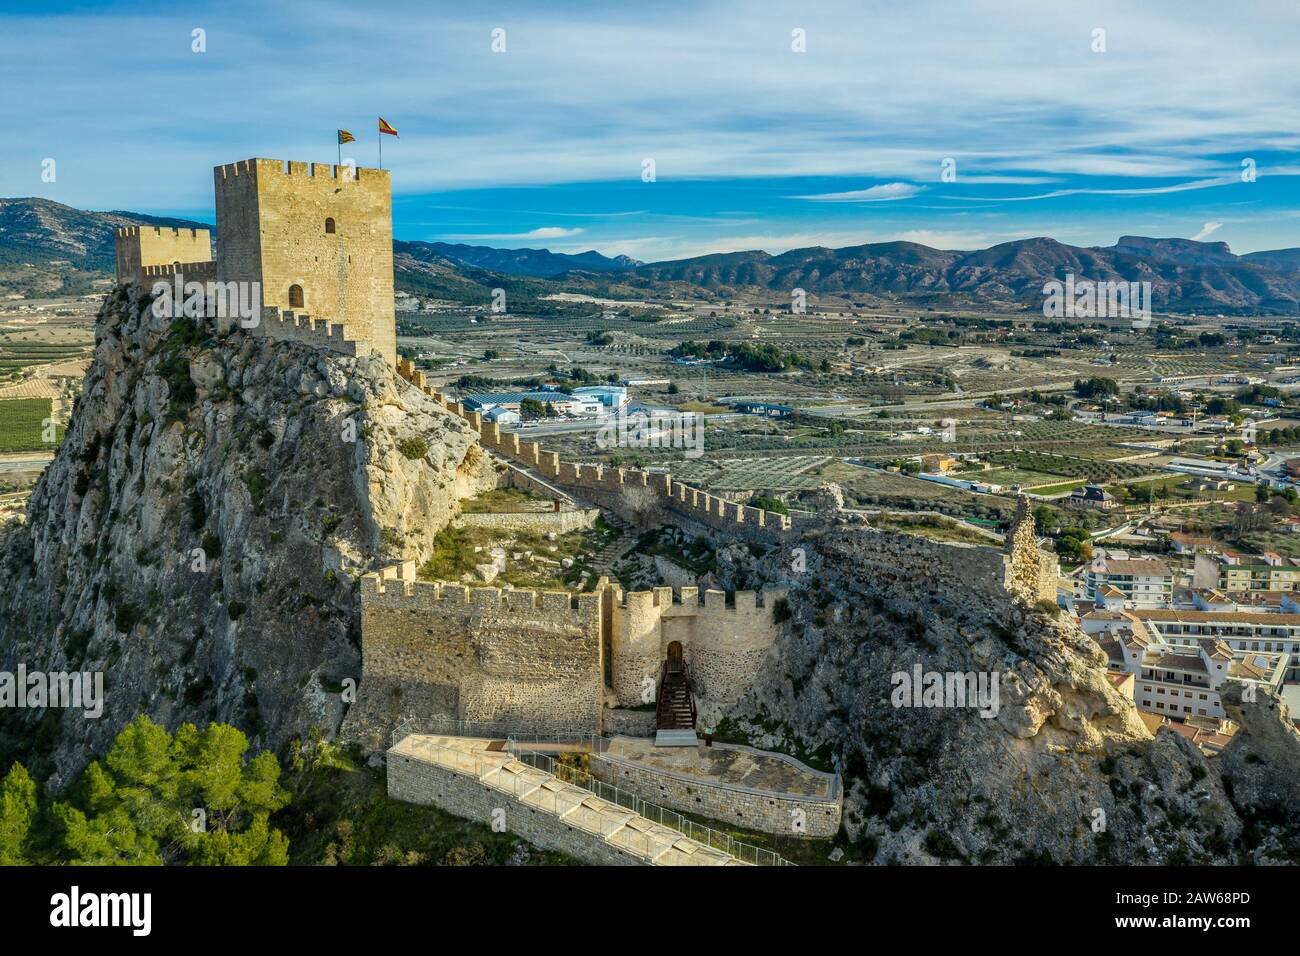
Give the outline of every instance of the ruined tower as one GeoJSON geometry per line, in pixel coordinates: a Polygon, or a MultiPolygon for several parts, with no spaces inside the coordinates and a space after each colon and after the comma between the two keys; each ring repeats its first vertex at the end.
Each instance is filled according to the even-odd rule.
{"type": "Polygon", "coordinates": [[[1006,558],[1006,587],[1012,596],[1028,604],[1033,604],[1047,597],[1055,597],[1055,575],[1048,575],[1043,556],[1038,547],[1034,518],[1030,512],[1028,498],[1023,494],[1018,497],[1016,515],[1005,540],[1006,558]]]}
{"type": "Polygon", "coordinates": [[[385,170],[255,158],[214,168],[218,242],[216,268],[217,282],[260,282],[262,307],[310,316],[312,321],[341,325],[346,339],[355,340],[358,353],[375,351],[396,365],[390,174],[385,170]]]}

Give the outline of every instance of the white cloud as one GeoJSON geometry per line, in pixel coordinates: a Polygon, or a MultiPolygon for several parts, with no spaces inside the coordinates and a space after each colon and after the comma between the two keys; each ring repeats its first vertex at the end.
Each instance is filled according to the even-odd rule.
{"type": "Polygon", "coordinates": [[[1220,221],[1213,221],[1204,223],[1202,228],[1192,239],[1198,241],[1205,239],[1222,227],[1224,223],[1220,221]]]}
{"type": "Polygon", "coordinates": [[[495,233],[446,235],[444,239],[452,241],[524,241],[561,239],[573,237],[585,233],[583,228],[543,227],[520,233],[495,233]]]}
{"type": "Polygon", "coordinates": [[[872,186],[864,189],[840,192],[796,196],[792,198],[821,202],[878,202],[908,199],[924,191],[925,187],[903,182],[893,182],[872,186]]]}

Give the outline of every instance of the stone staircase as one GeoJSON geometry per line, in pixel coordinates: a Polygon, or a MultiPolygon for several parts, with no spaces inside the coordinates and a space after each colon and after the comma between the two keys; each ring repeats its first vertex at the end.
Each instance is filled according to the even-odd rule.
{"type": "Polygon", "coordinates": [[[597,578],[601,576],[611,576],[612,566],[635,544],[636,538],[630,525],[611,511],[602,510],[602,515],[606,523],[615,529],[618,533],[612,536],[593,556],[591,562],[592,571],[597,578]]]}
{"type": "MultiPolygon", "coordinates": [[[[395,784],[395,764],[400,758],[426,763],[466,777],[531,811],[551,816],[597,844],[601,843],[650,866],[750,866],[727,852],[686,837],[682,832],[651,820],[630,809],[515,758],[508,753],[491,750],[494,742],[481,739],[410,735],[388,751],[390,795],[415,802],[441,804],[430,796],[444,789],[435,786],[422,793],[403,793],[395,784]]],[[[443,806],[454,813],[466,815],[464,806],[443,806]]],[[[507,825],[516,816],[506,813],[507,825]]]]}
{"type": "Polygon", "coordinates": [[[656,746],[695,746],[698,742],[694,731],[696,714],[690,682],[683,667],[673,667],[666,661],[662,668],[656,710],[656,746]]]}

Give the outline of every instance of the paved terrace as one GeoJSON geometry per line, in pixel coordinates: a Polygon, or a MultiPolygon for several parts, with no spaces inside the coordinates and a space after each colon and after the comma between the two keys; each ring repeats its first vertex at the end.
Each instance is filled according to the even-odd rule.
{"type": "Polygon", "coordinates": [[[505,741],[480,738],[422,735],[408,735],[392,748],[389,752],[429,763],[476,779],[481,783],[512,796],[520,803],[551,815],[655,866],[748,866],[730,855],[686,837],[677,830],[657,824],[621,806],[598,797],[586,789],[562,782],[552,775],[514,759],[505,750],[505,741]]]}
{"type": "Polygon", "coordinates": [[[832,800],[839,794],[835,775],[814,770],[791,758],[742,746],[716,743],[712,746],[656,748],[652,739],[619,736],[610,740],[602,756],[638,765],[660,772],[697,779],[704,783],[718,784],[751,790],[806,798],[832,800]]]}

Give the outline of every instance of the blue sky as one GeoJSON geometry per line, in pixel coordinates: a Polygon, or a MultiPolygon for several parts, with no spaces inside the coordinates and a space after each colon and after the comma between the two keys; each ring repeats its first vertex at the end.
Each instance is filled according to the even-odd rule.
{"type": "Polygon", "coordinates": [[[755,247],[770,250],[905,239],[945,248],[974,248],[1041,234],[1080,245],[1107,245],[1123,233],[1223,240],[1238,252],[1300,246],[1300,4],[1285,2],[970,0],[889,2],[427,3],[200,4],[183,11],[140,3],[8,2],[0,12],[0,196],[44,196],[84,208],[121,209],[211,219],[211,166],[253,155],[330,162],[337,126],[358,136],[344,151],[362,166],[376,164],[376,114],[397,126],[401,139],[385,138],[384,160],[393,173],[395,234],[401,238],[628,254],[644,261],[755,247]],[[40,179],[45,158],[57,160],[56,182],[40,179]],[[193,30],[206,31],[206,53],[192,52],[193,30]],[[943,160],[955,159],[955,181],[943,180],[943,160]],[[796,29],[806,37],[806,53],[791,49],[796,29]],[[646,158],[655,162],[655,182],[641,178],[646,158]],[[1256,179],[1243,182],[1242,161],[1253,161],[1256,179]],[[491,49],[496,29],[504,30],[505,52],[491,49]]]}

